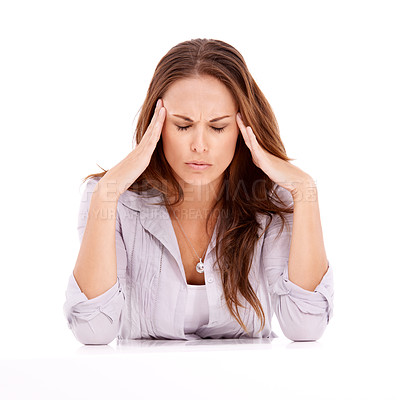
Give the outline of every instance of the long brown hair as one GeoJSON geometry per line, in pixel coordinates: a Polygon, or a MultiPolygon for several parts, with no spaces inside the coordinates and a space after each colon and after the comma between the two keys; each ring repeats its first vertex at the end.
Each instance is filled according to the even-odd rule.
{"type": "MultiPolygon", "coordinates": [[[[239,293],[254,309],[261,322],[260,332],[265,327],[265,315],[261,304],[248,279],[256,243],[262,237],[270,225],[273,214],[278,214],[282,222],[279,236],[283,230],[283,224],[287,223],[284,213],[293,213],[293,207],[288,207],[276,192],[276,185],[261,169],[254,165],[251,153],[239,133],[233,160],[224,173],[223,181],[214,206],[207,215],[206,224],[218,206],[223,211],[216,234],[216,263],[218,264],[226,303],[230,312],[243,329],[249,333],[239,315],[238,306],[244,307],[237,297],[239,293]],[[256,219],[256,213],[268,215],[269,220],[262,234],[258,236],[259,223],[256,219]]],[[[294,160],[287,157],[285,149],[280,137],[278,124],[270,105],[251,75],[241,54],[233,47],[222,40],[197,38],[179,43],[168,51],[159,62],[156,68],[142,106],[135,131],[136,143],[139,144],[150,123],[158,98],[162,97],[173,83],[182,78],[190,78],[209,75],[218,79],[230,90],[238,105],[244,124],[251,126],[261,147],[285,161],[294,160]]],[[[155,188],[163,194],[164,201],[154,204],[166,206],[180,204],[183,200],[183,190],[175,178],[173,172],[164,155],[161,135],[147,168],[127,190],[141,194],[147,190],[155,188]],[[175,196],[176,201],[167,203],[165,196],[175,196]]],[[[104,172],[88,175],[83,181],[95,177],[103,177],[107,171],[102,168],[104,172]]]]}

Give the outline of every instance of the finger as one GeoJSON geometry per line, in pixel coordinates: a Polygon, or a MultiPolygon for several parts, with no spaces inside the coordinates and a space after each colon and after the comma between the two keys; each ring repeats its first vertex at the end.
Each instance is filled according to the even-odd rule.
{"type": "Polygon", "coordinates": [[[257,141],[254,133],[251,127],[249,125],[246,129],[247,134],[248,132],[248,136],[249,142],[250,142],[252,146],[258,143],[257,142],[257,141]]]}
{"type": "Polygon", "coordinates": [[[244,134],[246,138],[246,143],[249,148],[251,151],[252,153],[253,149],[253,145],[250,135],[250,129],[251,129],[250,127],[246,127],[245,130],[245,134],[244,134]]]}
{"type": "Polygon", "coordinates": [[[248,135],[246,129],[246,127],[243,122],[238,113],[237,116],[238,125],[242,133],[245,138],[246,141],[248,135]]]}
{"type": "Polygon", "coordinates": [[[155,107],[154,113],[151,120],[149,125],[148,128],[150,130],[152,130],[155,124],[157,119],[158,119],[159,112],[161,107],[161,98],[160,101],[158,105],[156,103],[156,109],[155,107]]]}
{"type": "Polygon", "coordinates": [[[161,101],[160,104],[156,114],[156,117],[152,126],[150,129],[152,130],[156,129],[159,124],[163,125],[166,113],[166,111],[165,107],[162,106],[161,101]]]}
{"type": "Polygon", "coordinates": [[[244,140],[247,146],[250,148],[249,135],[247,130],[241,118],[240,117],[238,113],[237,116],[238,125],[242,134],[244,140]]]}
{"type": "Polygon", "coordinates": [[[151,137],[153,142],[155,145],[158,141],[160,137],[163,125],[165,120],[166,110],[164,107],[162,107],[159,112],[158,117],[153,129],[152,128],[151,137]]]}
{"type": "Polygon", "coordinates": [[[249,141],[250,141],[253,151],[257,152],[262,151],[266,151],[270,154],[268,151],[263,148],[258,141],[258,140],[254,132],[250,126],[248,126],[247,129],[249,141]]]}
{"type": "Polygon", "coordinates": [[[242,131],[243,128],[245,128],[243,121],[240,115],[240,113],[237,113],[236,115],[236,119],[238,124],[242,131]]]}
{"type": "Polygon", "coordinates": [[[156,127],[159,122],[161,117],[161,128],[164,122],[165,112],[166,111],[164,107],[161,106],[163,105],[159,105],[158,108],[156,106],[156,110],[153,116],[153,118],[146,131],[143,138],[145,141],[144,143],[151,141],[152,136],[153,136],[155,131],[157,131],[156,127]]]}

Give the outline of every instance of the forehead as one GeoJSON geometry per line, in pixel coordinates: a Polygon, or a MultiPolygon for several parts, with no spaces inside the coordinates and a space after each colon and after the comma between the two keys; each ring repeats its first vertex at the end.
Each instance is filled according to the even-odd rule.
{"type": "Polygon", "coordinates": [[[224,84],[214,77],[206,76],[198,77],[180,79],[172,84],[165,93],[163,97],[164,104],[167,109],[171,107],[171,111],[183,112],[182,107],[189,112],[192,108],[206,108],[211,111],[214,110],[222,112],[236,107],[236,102],[229,89],[224,84]]]}

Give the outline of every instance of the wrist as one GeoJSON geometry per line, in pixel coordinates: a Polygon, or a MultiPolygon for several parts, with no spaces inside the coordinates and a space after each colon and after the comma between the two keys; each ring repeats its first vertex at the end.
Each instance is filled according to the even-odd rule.
{"type": "Polygon", "coordinates": [[[118,190],[117,191],[117,186],[115,182],[104,181],[100,180],[95,187],[93,194],[93,198],[94,197],[98,200],[106,202],[113,202],[117,203],[120,196],[120,194],[118,190]]]}
{"type": "Polygon", "coordinates": [[[294,202],[306,201],[308,202],[317,201],[317,186],[314,180],[310,176],[306,176],[304,179],[296,183],[294,188],[291,192],[294,202]]]}

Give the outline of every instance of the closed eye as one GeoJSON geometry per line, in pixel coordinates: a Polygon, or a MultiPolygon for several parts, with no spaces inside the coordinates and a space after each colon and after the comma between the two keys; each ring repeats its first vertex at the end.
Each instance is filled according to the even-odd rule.
{"type": "MultiPolygon", "coordinates": [[[[178,129],[178,131],[186,131],[190,126],[181,127],[181,126],[176,125],[178,129]]],[[[220,133],[225,129],[225,127],[219,128],[213,127],[211,128],[220,133]]]]}

